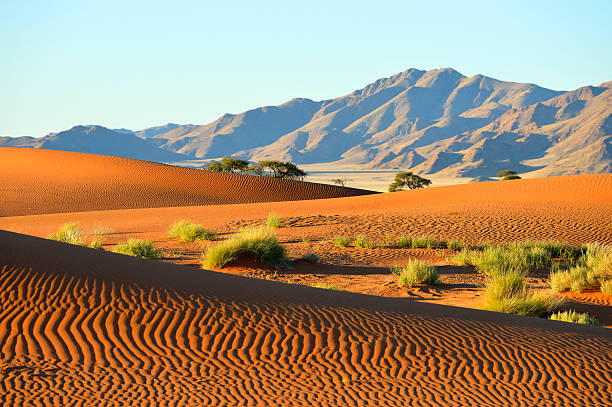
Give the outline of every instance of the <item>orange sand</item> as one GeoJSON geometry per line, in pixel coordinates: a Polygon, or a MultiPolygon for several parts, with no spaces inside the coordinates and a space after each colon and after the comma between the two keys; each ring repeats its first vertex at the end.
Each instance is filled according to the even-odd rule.
{"type": "Polygon", "coordinates": [[[49,150],[0,147],[0,216],[7,216],[48,213],[134,208],[254,202],[283,201],[302,199],[314,199],[358,195],[371,192],[356,189],[327,185],[275,179],[268,177],[255,177],[236,174],[222,174],[143,161],[99,155],[49,150]]]}
{"type": "MultiPolygon", "coordinates": [[[[10,180],[0,178],[0,212],[9,216],[0,218],[0,229],[42,237],[73,220],[89,231],[96,224],[112,228],[104,249],[128,237],[150,238],[168,253],[181,252],[180,256],[152,262],[0,230],[0,399],[8,405],[423,405],[490,405],[587,406],[610,405],[612,390],[612,330],[419,302],[404,298],[390,298],[331,291],[219,273],[169,263],[199,266],[199,242],[185,245],[164,236],[173,220],[189,218],[219,231],[222,239],[244,226],[261,223],[272,210],[283,219],[278,234],[294,256],[311,249],[321,255],[321,265],[299,264],[294,273],[320,275],[345,273],[346,289],[393,297],[398,289],[387,267],[414,255],[442,265],[445,260],[428,250],[334,248],[329,240],[336,234],[363,235],[375,241],[392,240],[403,234],[428,234],[447,239],[506,241],[530,239],[555,239],[577,244],[595,241],[612,244],[612,175],[590,175],[459,185],[396,193],[321,200],[197,206],[206,203],[309,198],[361,192],[294,182],[214,174],[125,159],[35,150],[0,149],[2,175],[10,170],[10,180]],[[61,170],[57,157],[82,157],[76,170],[61,170]],[[237,182],[235,191],[219,189],[218,180],[237,182]],[[29,167],[24,157],[39,155],[40,166],[29,167]],[[73,175],[87,173],[78,182],[73,175]]],[[[427,293],[411,291],[402,295],[447,296],[446,304],[454,302],[455,289],[475,277],[454,275],[452,266],[444,266],[442,288],[427,293]]],[[[581,305],[593,302],[607,314],[611,299],[594,292],[574,297],[581,305]]],[[[226,269],[235,273],[251,272],[249,264],[226,269]]]]}
{"type": "Polygon", "coordinates": [[[6,405],[308,405],[497,405],[584,406],[609,405],[612,392],[612,331],[538,319],[310,288],[216,273],[154,261],[143,260],[0,231],[0,304],[0,392],[6,405]]]}

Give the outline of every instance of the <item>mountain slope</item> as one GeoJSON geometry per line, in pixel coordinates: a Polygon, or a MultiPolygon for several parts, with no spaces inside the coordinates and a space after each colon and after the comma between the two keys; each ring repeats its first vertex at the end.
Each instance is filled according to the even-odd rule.
{"type": "Polygon", "coordinates": [[[342,97],[320,101],[294,99],[281,105],[262,107],[238,114],[227,114],[207,125],[183,125],[169,124],[139,131],[120,129],[114,132],[122,137],[135,137],[144,143],[131,150],[122,145],[112,149],[92,146],[95,142],[81,134],[79,143],[62,133],[46,136],[44,142],[28,138],[0,140],[0,146],[24,146],[92,152],[161,161],[184,162],[191,159],[207,160],[230,156],[256,161],[265,159],[290,160],[300,164],[327,163],[330,168],[341,165],[364,168],[410,170],[430,177],[488,179],[501,169],[513,169],[529,176],[599,172],[612,167],[612,158],[608,147],[612,134],[612,82],[565,92],[546,89],[533,84],[506,82],[480,75],[469,78],[450,68],[426,71],[411,69],[382,79],[342,97]],[[51,140],[61,134],[63,139],[51,140]],[[133,156],[139,150],[142,156],[133,156]]]}

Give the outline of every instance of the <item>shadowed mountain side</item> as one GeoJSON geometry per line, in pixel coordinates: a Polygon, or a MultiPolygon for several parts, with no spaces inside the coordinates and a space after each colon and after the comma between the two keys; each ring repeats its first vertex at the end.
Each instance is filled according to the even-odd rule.
{"type": "Polygon", "coordinates": [[[416,405],[548,405],[599,406],[609,402],[611,375],[612,334],[609,330],[539,319],[310,288],[222,274],[136,258],[0,231],[0,356],[3,399],[10,404],[95,404],[101,402],[124,405],[148,403],[163,404],[305,405],[316,399],[318,405],[361,405],[365,404],[404,405],[409,398],[416,405]]]}
{"type": "Polygon", "coordinates": [[[5,148],[0,148],[0,203],[0,216],[132,208],[179,206],[280,201],[331,198],[368,194],[373,192],[350,188],[297,181],[235,174],[216,173],[143,161],[99,155],[38,149],[5,148]]]}

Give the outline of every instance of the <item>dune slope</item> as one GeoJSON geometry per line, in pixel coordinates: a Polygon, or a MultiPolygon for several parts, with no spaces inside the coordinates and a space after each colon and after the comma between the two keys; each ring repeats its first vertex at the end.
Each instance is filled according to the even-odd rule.
{"type": "Polygon", "coordinates": [[[340,197],[372,193],[368,191],[336,186],[233,174],[223,174],[136,160],[100,155],[49,150],[3,147],[0,151],[0,216],[8,216],[47,213],[135,208],[279,201],[340,197]]]}
{"type": "Polygon", "coordinates": [[[612,336],[609,330],[557,322],[295,286],[245,278],[128,257],[0,231],[0,394],[8,405],[273,405],[566,405],[583,406],[609,405],[612,388],[612,336]]]}

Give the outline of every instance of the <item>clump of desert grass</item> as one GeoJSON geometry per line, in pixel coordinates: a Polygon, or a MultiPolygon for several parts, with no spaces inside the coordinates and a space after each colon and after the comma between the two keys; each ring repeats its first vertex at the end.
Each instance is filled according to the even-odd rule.
{"type": "Polygon", "coordinates": [[[151,240],[130,239],[125,242],[118,244],[111,250],[115,253],[151,259],[157,259],[161,257],[161,251],[156,248],[151,240]]]}
{"type": "Polygon", "coordinates": [[[375,243],[372,242],[367,239],[366,238],[366,237],[362,235],[359,235],[354,238],[353,243],[355,247],[360,248],[364,248],[371,249],[375,247],[375,243]]]}
{"type": "Polygon", "coordinates": [[[398,283],[398,287],[412,287],[418,284],[438,284],[439,275],[433,266],[431,266],[425,261],[417,259],[410,259],[406,266],[392,268],[391,272],[399,276],[398,283]]]}
{"type": "Polygon", "coordinates": [[[73,222],[65,223],[56,232],[48,234],[48,238],[60,242],[76,245],[83,245],[83,239],[86,234],[84,230],[79,227],[77,223],[73,222]]]}
{"type": "Polygon", "coordinates": [[[586,313],[578,313],[572,310],[568,310],[570,311],[558,312],[552,314],[549,319],[554,320],[567,322],[584,324],[594,326],[599,326],[600,324],[598,320],[592,317],[586,313]]]}
{"type": "Polygon", "coordinates": [[[550,252],[544,247],[532,244],[512,243],[513,244],[499,245],[488,247],[481,251],[479,250],[463,249],[449,259],[459,265],[467,266],[468,265],[475,266],[479,272],[488,275],[498,275],[512,272],[523,273],[552,266],[552,257],[550,252]]]}
{"type": "Polygon", "coordinates": [[[349,237],[343,236],[338,236],[334,237],[334,246],[339,247],[349,247],[347,246],[351,243],[351,239],[349,237]]]}
{"type": "Polygon", "coordinates": [[[319,282],[312,285],[310,286],[316,288],[332,290],[337,291],[341,290],[338,286],[334,284],[328,283],[319,282]]]}
{"type": "Polygon", "coordinates": [[[80,228],[76,222],[69,222],[63,224],[57,231],[49,234],[47,238],[65,243],[98,249],[102,248],[104,241],[104,235],[112,233],[112,230],[108,228],[100,226],[94,227],[94,228],[91,234],[92,238],[89,244],[84,240],[87,233],[84,229],[80,228]]]}
{"type": "Polygon", "coordinates": [[[518,271],[511,271],[501,274],[493,274],[487,283],[484,294],[485,302],[483,307],[485,310],[531,316],[542,317],[549,315],[561,307],[565,303],[563,299],[550,295],[535,292],[527,286],[524,275],[518,271]]]}
{"type": "Polygon", "coordinates": [[[575,265],[568,270],[552,270],[550,276],[550,281],[551,289],[555,292],[561,292],[569,290],[573,292],[583,292],[601,283],[603,293],[603,286],[612,276],[612,247],[596,244],[589,244],[585,248],[582,254],[575,265]]]}
{"type": "Polygon", "coordinates": [[[279,242],[272,229],[265,227],[258,228],[247,228],[242,230],[232,238],[224,241],[217,245],[210,248],[203,254],[202,265],[208,268],[221,268],[243,256],[252,256],[259,262],[277,266],[287,264],[287,259],[284,247],[279,242]]]}
{"type": "Polygon", "coordinates": [[[176,222],[171,225],[167,233],[168,237],[179,240],[184,243],[194,242],[200,240],[214,240],[217,235],[214,231],[207,229],[204,225],[195,223],[187,219],[183,219],[176,222]]]}
{"type": "Polygon", "coordinates": [[[269,213],[265,223],[268,228],[279,228],[281,224],[281,219],[276,213],[272,212],[270,213],[269,213]]]}

